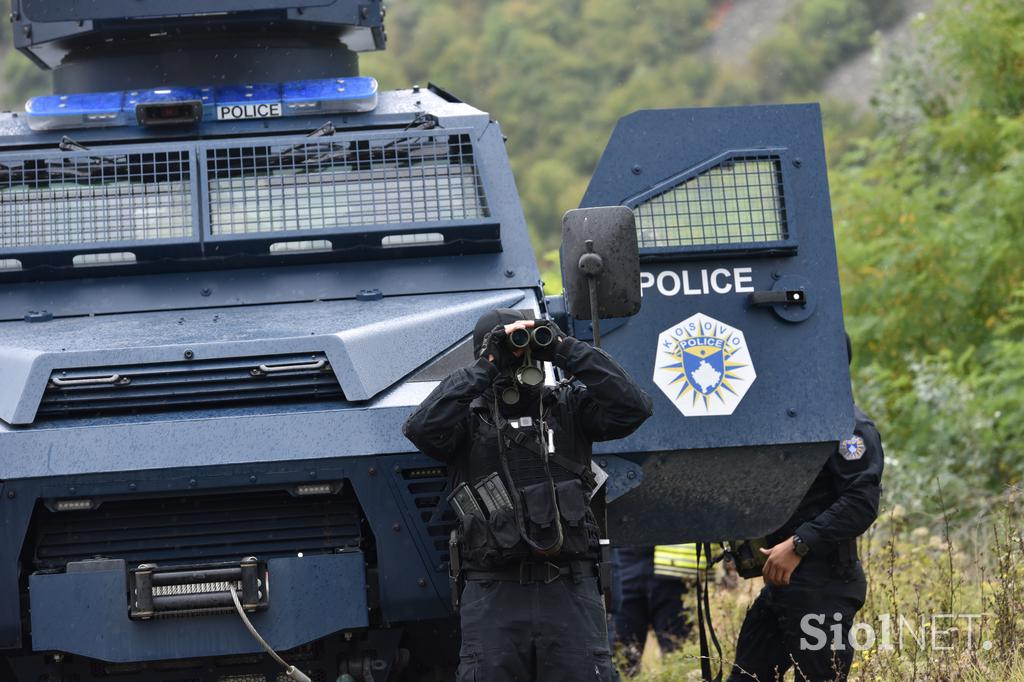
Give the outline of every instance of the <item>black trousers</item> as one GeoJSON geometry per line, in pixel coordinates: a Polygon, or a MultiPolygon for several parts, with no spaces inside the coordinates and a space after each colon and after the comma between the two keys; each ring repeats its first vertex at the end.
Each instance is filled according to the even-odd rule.
{"type": "Polygon", "coordinates": [[[575,584],[571,578],[560,578],[549,584],[539,583],[521,584],[509,581],[468,581],[463,591],[460,610],[462,638],[457,682],[614,682],[618,680],[609,652],[604,604],[595,578],[589,577],[575,584]]]}
{"type": "Polygon", "coordinates": [[[621,578],[621,603],[614,617],[615,642],[622,646],[626,664],[625,674],[633,675],[637,673],[647,638],[648,627],[652,627],[662,651],[667,653],[676,650],[692,629],[682,601],[687,589],[683,579],[654,575],[653,548],[619,550],[619,551],[619,574],[621,578]]]}
{"type": "Polygon", "coordinates": [[[789,585],[781,587],[766,586],[748,610],[739,635],[734,665],[729,682],[774,682],[782,679],[787,670],[793,667],[797,682],[846,681],[854,653],[848,638],[855,614],[863,606],[866,589],[864,574],[859,562],[840,570],[823,561],[812,561],[808,558],[794,571],[789,585]]]}

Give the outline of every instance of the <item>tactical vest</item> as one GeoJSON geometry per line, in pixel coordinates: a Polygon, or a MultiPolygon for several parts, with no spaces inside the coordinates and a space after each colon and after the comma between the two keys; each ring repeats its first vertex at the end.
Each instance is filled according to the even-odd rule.
{"type": "Polygon", "coordinates": [[[485,397],[472,402],[465,458],[455,472],[454,486],[463,481],[472,485],[497,472],[513,500],[513,510],[492,512],[486,521],[470,515],[462,520],[460,539],[463,562],[469,568],[488,570],[530,557],[564,560],[598,556],[599,530],[589,504],[593,481],[590,465],[591,443],[576,435],[571,409],[561,386],[547,388],[543,399],[543,420],[552,434],[554,454],[550,454],[540,424],[541,414],[516,421],[518,427],[504,418],[485,397]]]}

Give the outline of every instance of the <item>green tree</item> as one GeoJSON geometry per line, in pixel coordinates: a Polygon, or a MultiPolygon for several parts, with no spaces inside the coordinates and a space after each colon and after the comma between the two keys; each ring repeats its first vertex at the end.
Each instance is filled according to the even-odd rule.
{"type": "MultiPolygon", "coordinates": [[[[939,471],[947,487],[967,509],[975,497],[1024,480],[1020,425],[1024,418],[1024,354],[1021,294],[1024,287],[1024,97],[1020,96],[1024,50],[1024,5],[1010,0],[980,0],[968,5],[944,1],[932,21],[919,28],[921,39],[915,53],[900,59],[880,99],[882,128],[870,139],[864,139],[833,174],[832,187],[848,326],[857,343],[857,388],[889,427],[889,442],[902,465],[895,474],[906,490],[919,489],[939,471]],[[917,78],[923,66],[933,72],[931,78],[917,78]]],[[[925,497],[923,504],[939,504],[925,497]]]]}

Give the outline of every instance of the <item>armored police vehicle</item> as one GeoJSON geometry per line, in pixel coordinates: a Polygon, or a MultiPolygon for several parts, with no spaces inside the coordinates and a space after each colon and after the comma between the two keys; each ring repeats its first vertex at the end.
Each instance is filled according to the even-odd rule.
{"type": "MultiPolygon", "coordinates": [[[[357,70],[357,52],[384,48],[384,9],[378,0],[13,0],[15,46],[53,76],[54,92],[0,117],[0,678],[13,680],[231,682],[435,679],[450,673],[457,660],[457,634],[449,603],[446,547],[451,523],[444,467],[414,451],[399,426],[442,376],[471,361],[468,334],[481,312],[511,306],[554,318],[580,338],[591,338],[591,324],[566,314],[572,302],[544,296],[500,128],[490,116],[435,86],[386,92],[357,70]]],[[[606,473],[608,534],[624,545],[760,535],[783,522],[853,421],[819,115],[814,105],[705,110],[644,111],[622,118],[594,174],[582,206],[627,206],[634,215],[643,305],[631,319],[604,319],[603,344],[655,397],[656,415],[635,434],[596,449],[606,473]]],[[[577,277],[576,263],[565,262],[566,283],[577,277]]]]}

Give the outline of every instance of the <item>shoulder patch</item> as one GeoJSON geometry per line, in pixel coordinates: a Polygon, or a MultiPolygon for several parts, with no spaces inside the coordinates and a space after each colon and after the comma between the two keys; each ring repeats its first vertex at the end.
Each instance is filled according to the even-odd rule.
{"type": "Polygon", "coordinates": [[[850,438],[840,441],[838,448],[838,452],[843,458],[849,461],[859,460],[863,455],[865,451],[865,444],[863,438],[858,435],[854,435],[850,438]]]}

